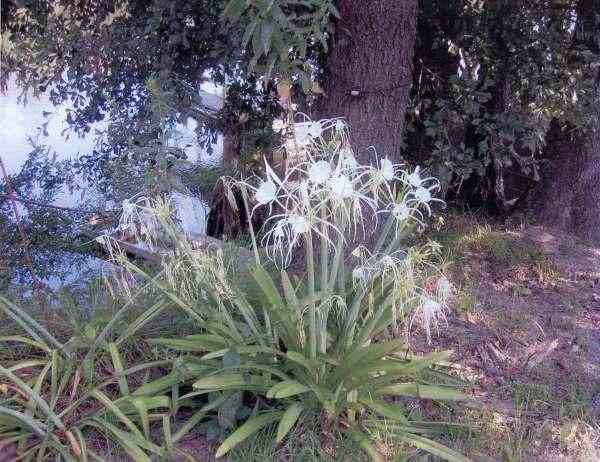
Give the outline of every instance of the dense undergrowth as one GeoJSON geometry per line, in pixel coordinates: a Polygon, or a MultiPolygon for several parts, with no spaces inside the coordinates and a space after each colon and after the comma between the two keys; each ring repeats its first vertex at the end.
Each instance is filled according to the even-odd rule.
{"type": "Polygon", "coordinates": [[[106,460],[106,451],[115,446],[135,461],[194,459],[181,442],[200,430],[220,441],[214,457],[237,458],[240,450],[297,460],[342,460],[350,453],[353,460],[413,457],[425,452],[449,461],[463,461],[467,458],[440,443],[437,435],[453,423],[430,421],[420,409],[425,402],[446,404],[466,400],[465,384],[448,373],[448,351],[417,355],[408,348],[407,336],[417,328],[430,341],[432,331],[443,327],[452,287],[439,268],[438,246],[413,240],[416,227],[422,227],[430,212],[437,180],[404,171],[384,157],[376,166],[358,166],[350,149],[343,122],[315,121],[306,161],[281,177],[266,164],[266,179],[229,180],[229,184],[242,191],[248,213],[261,206],[271,211],[263,230],[250,230],[254,253],[248,271],[240,271],[241,259],[220,247],[199,248],[179,231],[167,203],[143,199],[125,204],[121,226],[132,228],[150,249],[162,250],[162,266],[151,271],[130,261],[113,246],[115,262],[120,263],[119,291],[128,297],[121,307],[97,312],[59,337],[52,322],[39,322],[5,298],[0,299],[0,309],[16,328],[2,342],[0,425],[4,451],[12,451],[23,459],[106,460]],[[307,443],[299,448],[296,436],[302,434],[307,443]],[[294,271],[283,269],[293,262],[294,271]]]}

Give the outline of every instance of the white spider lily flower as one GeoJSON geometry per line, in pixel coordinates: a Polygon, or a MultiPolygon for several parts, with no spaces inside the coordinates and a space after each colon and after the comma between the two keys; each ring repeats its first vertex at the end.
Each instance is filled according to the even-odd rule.
{"type": "Polygon", "coordinates": [[[432,326],[434,327],[437,333],[439,333],[439,325],[441,320],[447,324],[446,312],[445,314],[446,309],[444,305],[427,296],[422,296],[420,304],[415,310],[410,322],[409,328],[411,328],[414,322],[416,322],[425,330],[428,342],[431,343],[431,336],[432,326]]]}
{"type": "Polygon", "coordinates": [[[439,181],[434,177],[421,177],[420,167],[418,165],[413,172],[409,174],[406,171],[402,177],[403,181],[411,186],[417,190],[422,187],[431,190],[429,191],[439,188],[439,181]]]}
{"type": "Polygon", "coordinates": [[[343,132],[345,131],[347,127],[345,122],[341,119],[337,119],[334,126],[336,131],[339,132],[343,132]]]}
{"type": "Polygon", "coordinates": [[[270,216],[264,224],[265,228],[269,229],[264,235],[262,239],[262,245],[267,247],[267,252],[274,261],[276,254],[280,257],[284,267],[290,262],[293,250],[300,241],[309,233],[325,241],[329,247],[335,248],[334,243],[329,234],[340,234],[340,230],[332,223],[319,217],[316,209],[302,209],[302,202],[296,202],[297,198],[290,196],[287,205],[295,203],[296,209],[288,210],[280,214],[270,216]],[[305,211],[307,215],[303,214],[305,211]]]}
{"type": "Polygon", "coordinates": [[[414,193],[413,194],[415,199],[421,203],[422,203],[426,204],[432,200],[432,196],[430,190],[426,188],[422,187],[418,187],[414,193]]]}
{"type": "Polygon", "coordinates": [[[454,288],[451,282],[443,275],[437,280],[436,286],[436,297],[441,303],[445,305],[449,299],[453,298],[454,292],[454,288]]]}
{"type": "Polygon", "coordinates": [[[392,184],[394,180],[398,178],[397,173],[403,173],[403,171],[399,169],[400,164],[393,164],[389,158],[385,157],[379,161],[376,167],[371,166],[367,167],[363,167],[368,178],[367,182],[365,186],[370,190],[370,194],[379,201],[383,201],[387,203],[388,198],[392,196],[392,184]]]}
{"type": "Polygon", "coordinates": [[[287,217],[287,221],[291,228],[292,233],[296,236],[309,232],[311,227],[309,222],[304,216],[294,214],[287,217]]]}
{"type": "Polygon", "coordinates": [[[377,211],[378,205],[376,200],[371,197],[365,189],[360,187],[360,175],[356,175],[354,179],[350,176],[341,174],[328,181],[329,193],[328,197],[330,210],[340,217],[353,231],[355,236],[359,227],[365,232],[365,223],[369,223],[370,219],[365,219],[363,215],[367,214],[374,219],[374,224],[377,224],[377,211]]]}
{"type": "Polygon", "coordinates": [[[415,188],[420,188],[424,180],[421,178],[420,173],[420,168],[421,167],[417,166],[414,171],[410,174],[405,175],[404,180],[409,184],[415,188]]]}
{"type": "Polygon", "coordinates": [[[380,161],[380,169],[381,175],[384,180],[389,182],[393,180],[395,176],[395,168],[391,161],[386,157],[380,161]]]}
{"type": "Polygon", "coordinates": [[[340,175],[330,179],[328,183],[331,193],[333,200],[338,201],[348,199],[352,197],[354,193],[354,186],[351,179],[345,175],[340,175]]]}
{"type": "Polygon", "coordinates": [[[356,258],[358,262],[353,271],[352,277],[354,286],[359,286],[366,287],[381,271],[380,265],[376,258],[369,249],[362,245],[358,245],[352,252],[352,256],[356,258]]]}
{"type": "Polygon", "coordinates": [[[309,133],[310,123],[295,123],[294,126],[294,142],[292,146],[296,145],[301,147],[309,144],[311,140],[309,133]]]}
{"type": "Polygon", "coordinates": [[[273,203],[277,198],[277,187],[271,179],[262,182],[256,190],[254,197],[258,204],[263,205],[267,205],[273,203]]]}
{"type": "Polygon", "coordinates": [[[377,214],[384,213],[389,213],[394,221],[395,232],[397,236],[399,232],[409,220],[416,220],[420,225],[424,225],[423,220],[424,219],[423,214],[418,210],[420,209],[410,204],[419,204],[414,199],[410,199],[406,196],[399,202],[391,202],[385,209],[377,211],[377,214]]]}
{"type": "Polygon", "coordinates": [[[313,121],[308,127],[307,133],[309,137],[314,138],[320,138],[323,132],[323,126],[322,126],[320,121],[313,121]]]}
{"type": "Polygon", "coordinates": [[[297,145],[302,147],[310,145],[314,140],[320,138],[323,132],[328,121],[311,121],[309,120],[305,122],[299,122],[294,124],[294,133],[295,141],[297,145]]]}
{"type": "Polygon", "coordinates": [[[365,266],[358,266],[353,269],[352,274],[352,279],[354,287],[359,287],[366,288],[372,280],[372,269],[365,266]]]}
{"type": "Polygon", "coordinates": [[[312,183],[320,185],[325,184],[330,177],[332,173],[332,168],[329,162],[322,160],[310,164],[307,174],[308,174],[308,178],[312,183]]]}
{"type": "Polygon", "coordinates": [[[354,172],[357,168],[358,164],[352,150],[349,146],[344,146],[340,151],[339,157],[340,157],[341,168],[346,171],[350,172],[354,172]]]}
{"type": "Polygon", "coordinates": [[[444,202],[443,200],[432,197],[431,191],[438,187],[437,183],[429,187],[419,186],[412,194],[414,200],[417,204],[422,205],[426,208],[428,215],[432,214],[431,208],[429,204],[432,202],[439,202],[443,204],[444,202]]]}
{"type": "Polygon", "coordinates": [[[254,192],[253,197],[256,203],[251,212],[251,216],[254,214],[257,208],[267,205],[271,206],[275,203],[279,203],[289,192],[288,189],[290,172],[282,179],[278,176],[268,163],[266,159],[264,159],[266,178],[260,180],[258,186],[254,186],[250,181],[240,180],[235,180],[230,177],[223,177],[223,181],[230,203],[235,206],[235,199],[233,193],[233,189],[237,184],[237,187],[254,192]]]}
{"type": "Polygon", "coordinates": [[[397,283],[397,282],[402,280],[401,276],[404,269],[404,264],[407,256],[405,251],[397,251],[390,254],[383,254],[376,263],[380,275],[382,280],[382,289],[385,278],[390,278],[393,282],[395,288],[397,283]]]}
{"type": "Polygon", "coordinates": [[[406,220],[410,217],[412,210],[407,203],[403,202],[402,203],[393,205],[391,209],[391,212],[395,219],[399,221],[403,221],[406,220]]]}

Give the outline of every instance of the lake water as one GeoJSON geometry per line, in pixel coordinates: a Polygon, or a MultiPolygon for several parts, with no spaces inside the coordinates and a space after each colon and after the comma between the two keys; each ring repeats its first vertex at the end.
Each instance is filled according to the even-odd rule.
{"type": "MultiPolygon", "coordinates": [[[[0,93],[0,155],[9,174],[16,174],[27,159],[32,149],[30,138],[35,139],[37,143],[47,146],[56,153],[56,160],[66,160],[90,153],[95,143],[93,134],[83,138],[75,136],[67,137],[63,133],[68,127],[66,120],[68,105],[54,107],[45,93],[38,98],[29,97],[26,106],[18,102],[19,88],[10,80],[6,94],[0,93]],[[47,136],[42,135],[39,129],[48,120],[47,136]],[[47,119],[44,112],[51,113],[47,119]]],[[[192,119],[188,119],[188,124],[177,126],[177,137],[171,142],[184,150],[190,161],[196,163],[219,163],[222,158],[222,139],[220,136],[210,155],[198,145],[194,130],[197,123],[192,119]]],[[[184,229],[189,232],[203,233],[206,225],[207,204],[197,197],[174,194],[172,200],[176,207],[178,216],[184,229]]],[[[206,104],[217,105],[222,101],[222,90],[210,84],[206,84],[201,88],[203,100],[206,104]]],[[[80,196],[72,194],[64,188],[54,205],[77,207],[80,196]]],[[[90,259],[84,264],[91,267],[85,270],[96,271],[103,266],[103,262],[90,259]]],[[[62,280],[46,280],[47,285],[55,287],[66,281],[62,280]]],[[[65,279],[77,279],[79,272],[76,272],[65,279]]],[[[99,123],[94,128],[103,129],[107,124],[99,123]]],[[[21,206],[23,213],[27,209],[21,206]]]]}

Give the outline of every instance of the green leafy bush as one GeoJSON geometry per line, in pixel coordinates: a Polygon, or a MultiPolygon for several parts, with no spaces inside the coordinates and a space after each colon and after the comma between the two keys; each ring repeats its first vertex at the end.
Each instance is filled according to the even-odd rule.
{"type": "MultiPolygon", "coordinates": [[[[0,436],[25,459],[101,460],[104,454],[89,443],[98,432],[115,442],[132,460],[145,462],[155,458],[168,461],[177,455],[193,460],[179,445],[192,430],[227,435],[215,454],[220,457],[255,438],[273,435],[276,444],[307,430],[322,441],[318,457],[337,458],[350,447],[359,448],[372,460],[381,460],[381,435],[453,462],[467,459],[432,439],[437,427],[410,410],[421,400],[454,401],[465,399],[460,382],[444,373],[448,351],[415,357],[409,350],[406,337],[416,325],[428,336],[445,321],[446,303],[452,289],[436,265],[437,245],[416,245],[412,235],[431,212],[432,193],[438,186],[434,178],[421,178],[419,170],[408,173],[384,157],[374,166],[358,166],[349,145],[345,124],[337,120],[311,123],[302,144],[307,159],[281,178],[266,164],[266,179],[227,182],[242,192],[248,216],[259,207],[267,207],[270,216],[260,234],[250,227],[254,253],[229,244],[200,246],[182,235],[166,202],[143,199],[125,202],[121,227],[130,227],[153,251],[161,253],[163,263],[154,275],[120,255],[117,246],[111,248],[118,263],[148,281],[133,293],[124,285],[131,298],[112,318],[62,343],[22,310],[2,297],[0,309],[28,334],[0,338],[5,345],[24,344],[28,352],[0,368],[0,436]],[[185,312],[198,332],[150,339],[153,359],[135,349],[124,355],[126,346],[174,306],[185,312]],[[155,294],[155,301],[134,319],[129,318],[141,293],[155,294]],[[369,235],[376,235],[375,242],[366,242],[369,235]]],[[[110,237],[101,240],[110,247],[110,237]]]]}
{"type": "Polygon", "coordinates": [[[176,433],[171,433],[171,418],[181,404],[174,398],[178,395],[172,388],[180,380],[173,375],[161,375],[153,380],[148,380],[150,372],[166,366],[172,367],[173,361],[169,359],[149,362],[140,362],[128,368],[115,342],[102,343],[103,349],[95,352],[82,342],[82,338],[75,334],[64,344],[22,309],[0,296],[0,311],[28,334],[0,336],[0,345],[14,349],[21,346],[21,358],[0,363],[0,450],[18,455],[19,460],[105,461],[105,456],[95,443],[102,434],[136,462],[150,462],[149,453],[167,461],[177,454],[188,456],[173,445],[186,434],[185,426],[176,433]],[[162,423],[164,444],[154,443],[149,430],[154,420],[162,423]],[[86,361],[81,361],[87,349],[86,361]]]}
{"type": "MultiPolygon", "coordinates": [[[[434,178],[421,178],[419,171],[405,172],[385,158],[375,166],[358,166],[349,145],[345,124],[338,120],[314,122],[309,128],[304,150],[308,160],[293,168],[281,179],[267,163],[266,179],[229,182],[243,191],[249,215],[259,207],[268,207],[272,212],[260,234],[250,229],[255,254],[248,281],[239,276],[239,261],[228,259],[222,248],[200,250],[179,233],[165,204],[139,203],[129,216],[144,217],[144,228],[161,232],[143,234],[151,246],[157,243],[156,235],[170,236],[175,249],[162,255],[164,276],[153,281],[176,306],[186,311],[200,326],[199,333],[181,338],[156,338],[149,342],[183,353],[178,364],[193,389],[181,399],[217,395],[237,403],[230,411],[234,417],[237,405],[252,403],[252,415],[223,442],[217,451],[218,458],[263,428],[276,425],[276,440],[281,443],[291,431],[307,419],[318,419],[327,451],[334,454],[337,437],[348,438],[358,445],[374,460],[382,460],[374,435],[380,431],[447,460],[466,460],[459,454],[428,438],[434,424],[412,421],[403,401],[413,399],[448,401],[467,399],[452,379],[437,368],[447,360],[447,351],[419,357],[409,354],[405,336],[399,335],[418,323],[430,337],[431,329],[444,321],[450,284],[435,266],[435,245],[407,246],[406,242],[431,212],[432,193],[438,186],[434,178]],[[376,230],[380,234],[371,246],[356,244],[376,230]],[[284,268],[293,260],[304,262],[302,271],[289,272],[284,268]],[[281,268],[270,272],[265,254],[281,268]],[[296,249],[305,251],[300,257],[296,249]]],[[[145,272],[123,259],[123,263],[131,270],[149,278],[145,272]]]]}

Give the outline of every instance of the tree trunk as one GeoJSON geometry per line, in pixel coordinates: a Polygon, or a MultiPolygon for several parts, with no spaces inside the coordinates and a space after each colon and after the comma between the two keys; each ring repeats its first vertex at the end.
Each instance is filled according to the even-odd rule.
{"type": "MultiPolygon", "coordinates": [[[[593,82],[593,100],[590,106],[590,122],[586,131],[574,130],[570,127],[560,127],[558,121],[554,120],[547,138],[546,156],[550,163],[544,174],[542,184],[534,202],[540,222],[571,232],[584,239],[600,242],[600,74],[597,68],[584,72],[593,82]]],[[[586,45],[597,56],[600,51],[598,43],[600,28],[595,15],[600,11],[600,0],[580,0],[578,11],[578,21],[587,41],[586,45]]]]}
{"type": "MultiPolygon", "coordinates": [[[[566,129],[562,129],[554,120],[547,138],[546,157],[550,164],[544,173],[540,190],[533,201],[540,222],[575,234],[584,239],[600,242],[600,129],[597,120],[585,135],[573,133],[566,129]]],[[[596,99],[600,96],[596,87],[596,99]]],[[[596,117],[600,117],[600,111],[596,111],[596,117]]]]}
{"type": "Polygon", "coordinates": [[[385,156],[398,160],[400,155],[403,127],[412,78],[412,62],[415,38],[418,0],[340,0],[339,5],[340,17],[328,58],[323,87],[325,94],[317,103],[316,114],[320,118],[344,117],[350,128],[351,142],[360,160],[373,162],[375,153],[367,151],[370,146],[374,146],[380,159],[385,156]]]}

